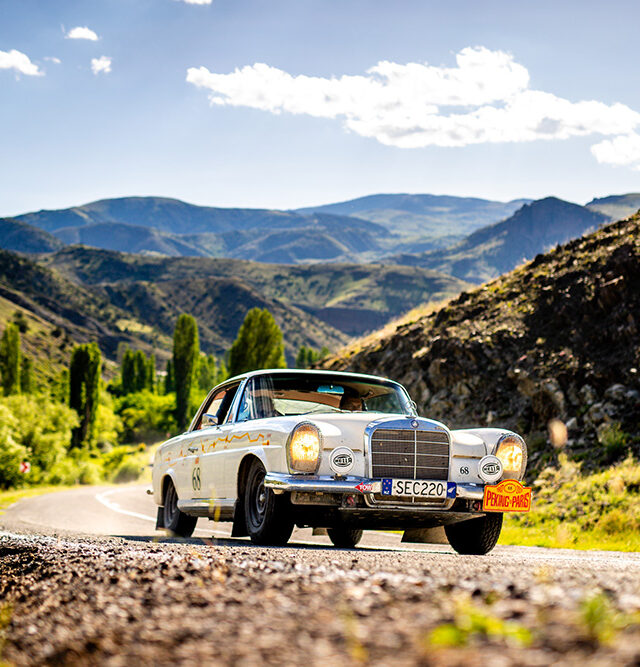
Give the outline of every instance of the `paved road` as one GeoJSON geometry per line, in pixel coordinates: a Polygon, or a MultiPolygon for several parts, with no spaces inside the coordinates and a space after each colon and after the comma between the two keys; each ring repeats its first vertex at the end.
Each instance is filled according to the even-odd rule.
{"type": "MultiPolygon", "coordinates": [[[[47,534],[58,531],[64,533],[139,538],[161,539],[165,533],[155,530],[156,506],[145,485],[129,485],[117,487],[85,487],[24,499],[7,509],[0,516],[0,526],[10,530],[18,530],[22,527],[47,534]]],[[[640,573],[640,553],[634,554],[604,551],[583,551],[527,547],[499,546],[492,552],[491,559],[528,562],[540,564],[561,562],[583,568],[601,570],[624,568],[640,573]]],[[[455,554],[448,545],[401,543],[401,534],[393,534],[376,531],[366,531],[358,550],[375,550],[455,554]]],[[[203,519],[199,519],[193,542],[212,539],[223,540],[227,545],[252,546],[247,538],[240,539],[230,538],[231,524],[224,522],[216,523],[203,519]]],[[[313,536],[311,529],[296,528],[290,542],[291,546],[318,545],[333,548],[328,537],[320,535],[313,536]]]]}
{"type": "Polygon", "coordinates": [[[246,539],[229,539],[230,525],[200,520],[195,538],[184,541],[168,540],[155,530],[155,507],[144,486],[79,488],[22,500],[0,515],[0,623],[0,657],[15,665],[58,664],[143,664],[324,665],[330,664],[475,665],[640,665],[640,554],[501,547],[482,557],[456,555],[447,545],[402,545],[400,535],[370,531],[357,549],[334,549],[325,536],[313,536],[309,530],[296,531],[288,548],[255,547],[246,539]],[[437,638],[440,631],[451,646],[442,648],[437,638]],[[7,624],[5,600],[12,614],[7,624]]]}

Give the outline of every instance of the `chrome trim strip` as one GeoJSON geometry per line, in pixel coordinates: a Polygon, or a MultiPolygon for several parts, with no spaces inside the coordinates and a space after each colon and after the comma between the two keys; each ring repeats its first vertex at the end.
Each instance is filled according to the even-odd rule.
{"type": "Polygon", "coordinates": [[[457,483],[457,490],[456,494],[457,498],[478,500],[482,500],[484,495],[484,485],[471,484],[457,483]]]}
{"type": "Polygon", "coordinates": [[[373,494],[367,494],[365,497],[365,502],[369,508],[379,510],[407,510],[447,511],[453,506],[455,499],[444,499],[444,502],[438,501],[432,503],[422,502],[418,502],[397,504],[393,504],[389,501],[378,502],[373,498],[373,494]]]}
{"type": "Polygon", "coordinates": [[[235,506],[235,500],[229,499],[190,499],[188,500],[178,500],[177,505],[179,510],[192,516],[207,517],[217,516],[216,514],[228,516],[229,512],[233,513],[235,506]]]}
{"type": "Polygon", "coordinates": [[[310,492],[364,494],[361,490],[355,488],[362,483],[369,484],[367,483],[376,484],[379,488],[377,492],[381,492],[381,481],[361,478],[349,477],[338,479],[327,476],[315,476],[312,478],[306,478],[302,475],[293,475],[272,472],[266,474],[264,484],[266,487],[286,492],[297,491],[310,492]]]}

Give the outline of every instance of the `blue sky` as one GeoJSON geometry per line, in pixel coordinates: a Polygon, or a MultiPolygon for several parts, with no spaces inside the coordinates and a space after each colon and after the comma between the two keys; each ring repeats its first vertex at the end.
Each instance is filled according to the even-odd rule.
{"type": "Polygon", "coordinates": [[[638,2],[459,1],[219,0],[197,4],[179,0],[0,0],[0,216],[44,208],[61,208],[105,197],[161,194],[204,205],[288,208],[333,202],[376,192],[436,193],[503,199],[552,195],[583,203],[596,196],[640,190],[640,88],[637,70],[637,27],[640,23],[638,2]]]}

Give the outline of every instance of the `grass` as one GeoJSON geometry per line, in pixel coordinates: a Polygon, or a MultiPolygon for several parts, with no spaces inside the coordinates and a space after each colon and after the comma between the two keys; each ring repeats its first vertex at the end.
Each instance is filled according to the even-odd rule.
{"type": "Polygon", "coordinates": [[[461,597],[456,601],[453,616],[453,622],[440,625],[431,631],[426,639],[426,646],[447,647],[461,647],[466,646],[477,638],[488,638],[502,643],[525,647],[530,645],[532,641],[532,634],[526,627],[517,622],[504,620],[489,612],[485,607],[474,604],[466,597],[461,597]]]}
{"type": "Polygon", "coordinates": [[[561,454],[559,468],[547,468],[534,483],[532,511],[525,515],[507,515],[500,539],[500,544],[593,550],[640,551],[640,464],[630,456],[604,471],[591,474],[583,474],[579,464],[568,460],[566,456],[561,454]]]}

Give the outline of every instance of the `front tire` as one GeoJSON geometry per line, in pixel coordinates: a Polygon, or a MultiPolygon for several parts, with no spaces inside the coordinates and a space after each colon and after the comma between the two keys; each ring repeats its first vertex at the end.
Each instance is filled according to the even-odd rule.
{"type": "Polygon", "coordinates": [[[485,516],[444,526],[446,535],[450,544],[457,553],[467,555],[485,555],[494,548],[499,538],[503,521],[503,513],[490,513],[485,516]]]}
{"type": "Polygon", "coordinates": [[[185,538],[191,537],[195,529],[197,521],[197,517],[190,516],[182,512],[177,506],[178,497],[173,483],[169,480],[166,485],[164,496],[164,512],[163,517],[164,528],[168,530],[173,535],[185,538]]]}
{"type": "Polygon", "coordinates": [[[277,495],[263,484],[266,473],[264,466],[257,460],[251,466],[247,477],[244,495],[244,504],[246,527],[251,540],[254,544],[268,546],[281,546],[287,543],[293,530],[293,522],[289,498],[283,494],[277,495]]]}
{"type": "Polygon", "coordinates": [[[363,530],[351,529],[341,526],[327,529],[328,536],[335,547],[344,548],[353,548],[361,541],[363,534],[363,530]]]}

